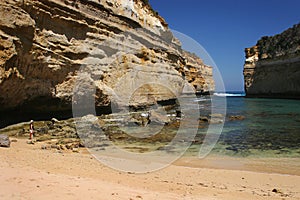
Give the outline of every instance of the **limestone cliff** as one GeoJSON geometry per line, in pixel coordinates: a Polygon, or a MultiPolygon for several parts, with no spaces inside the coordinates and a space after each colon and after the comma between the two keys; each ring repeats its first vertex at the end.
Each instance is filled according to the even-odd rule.
{"type": "Polygon", "coordinates": [[[135,105],[149,104],[174,98],[174,91],[170,91],[159,83],[163,80],[174,87],[177,93],[183,89],[183,80],[187,80],[194,87],[196,92],[208,92],[214,90],[214,83],[212,77],[212,68],[204,64],[199,58],[182,50],[180,43],[171,33],[166,22],[145,1],[139,0],[3,0],[0,4],[0,110],[21,109],[39,111],[71,110],[73,93],[84,95],[84,91],[89,87],[87,83],[81,83],[81,90],[76,91],[75,83],[80,81],[83,77],[96,87],[95,96],[96,107],[107,106],[111,103],[112,91],[117,87],[125,93],[132,93],[131,88],[123,85],[133,84],[138,79],[151,79],[151,83],[158,83],[157,85],[149,84],[141,85],[142,90],[138,88],[135,97],[131,97],[130,104],[135,105]],[[151,93],[151,98],[145,98],[144,92],[151,93]]]}
{"type": "Polygon", "coordinates": [[[287,98],[300,98],[300,24],[298,24],[280,34],[270,37],[262,37],[255,46],[245,49],[246,59],[244,69],[245,92],[247,97],[264,97],[287,98]]]}

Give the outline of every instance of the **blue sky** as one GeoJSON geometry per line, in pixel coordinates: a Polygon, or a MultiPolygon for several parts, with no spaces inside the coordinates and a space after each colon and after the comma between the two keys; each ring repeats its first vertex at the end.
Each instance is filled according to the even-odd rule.
{"type": "Polygon", "coordinates": [[[212,58],[220,71],[224,81],[225,87],[227,91],[239,91],[243,90],[243,78],[242,74],[245,57],[244,48],[253,46],[263,36],[271,36],[280,33],[285,30],[300,22],[300,0],[250,0],[252,1],[235,0],[149,0],[151,5],[166,21],[171,29],[182,33],[192,38],[205,48],[212,58]]]}

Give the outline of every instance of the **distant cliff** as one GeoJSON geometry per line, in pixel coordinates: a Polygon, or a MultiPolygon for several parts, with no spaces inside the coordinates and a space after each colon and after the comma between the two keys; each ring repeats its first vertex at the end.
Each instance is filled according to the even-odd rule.
{"type": "MultiPolygon", "coordinates": [[[[173,36],[163,18],[153,11],[146,0],[108,0],[104,1],[94,0],[3,0],[0,4],[0,111],[16,109],[35,111],[48,111],[67,110],[71,109],[73,93],[77,91],[74,86],[80,75],[80,68],[87,72],[84,76],[97,88],[94,95],[96,106],[107,106],[111,103],[112,91],[116,85],[129,85],[144,78],[149,79],[158,85],[143,85],[141,91],[152,93],[150,98],[132,97],[129,104],[138,106],[173,99],[176,95],[159,84],[163,80],[174,87],[177,93],[182,92],[184,80],[188,81],[198,93],[206,93],[214,90],[214,84],[212,76],[212,68],[204,64],[201,59],[182,50],[180,42],[173,36]],[[122,80],[122,76],[130,74],[129,78],[122,80]],[[124,80],[128,82],[119,83],[124,80]]],[[[124,93],[132,94],[131,87],[122,87],[124,93]]],[[[84,83],[81,90],[84,91],[84,83]]]]}
{"type": "Polygon", "coordinates": [[[300,98],[300,24],[298,24],[277,35],[269,37],[265,36],[260,39],[255,46],[245,49],[246,59],[244,66],[244,71],[245,91],[247,97],[263,97],[286,98],[300,98]]]}

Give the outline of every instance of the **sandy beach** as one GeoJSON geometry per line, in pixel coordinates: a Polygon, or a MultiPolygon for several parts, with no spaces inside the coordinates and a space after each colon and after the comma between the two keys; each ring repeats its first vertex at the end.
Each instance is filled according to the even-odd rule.
{"type": "Polygon", "coordinates": [[[122,0],[0,0],[0,200],[230,200],[300,200],[300,30],[299,13],[300,1],[189,1],[122,0]]]}
{"type": "MultiPolygon", "coordinates": [[[[80,149],[80,153],[60,152],[56,150],[45,150],[41,149],[43,143],[37,143],[33,145],[26,143],[27,139],[16,139],[17,141],[12,143],[10,148],[0,148],[0,168],[1,172],[0,177],[1,181],[0,188],[0,199],[97,199],[118,199],[122,200],[147,199],[265,199],[300,199],[300,177],[297,170],[299,159],[292,160],[295,170],[291,167],[290,173],[286,170],[276,172],[275,168],[278,167],[278,161],[271,161],[265,170],[271,172],[264,172],[264,166],[258,160],[243,162],[237,159],[226,162],[226,159],[220,158],[209,157],[196,163],[194,158],[183,158],[179,160],[174,164],[164,169],[155,172],[144,174],[137,174],[121,172],[111,169],[103,165],[84,149],[80,149]]],[[[279,162],[284,166],[287,162],[279,162]]]]}

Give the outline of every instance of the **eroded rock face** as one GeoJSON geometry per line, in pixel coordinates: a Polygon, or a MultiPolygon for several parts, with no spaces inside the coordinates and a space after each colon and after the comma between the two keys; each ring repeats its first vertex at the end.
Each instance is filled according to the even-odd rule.
{"type": "Polygon", "coordinates": [[[5,0],[0,2],[0,110],[7,110],[15,108],[43,111],[70,110],[74,93],[76,93],[75,104],[85,100],[80,97],[87,95],[94,95],[96,106],[108,106],[117,92],[118,98],[134,106],[138,106],[172,99],[182,91],[185,79],[197,92],[206,93],[214,90],[214,84],[212,76],[212,68],[204,64],[199,58],[182,50],[179,42],[172,34],[168,28],[166,22],[141,0],[75,0],[5,0]],[[131,95],[124,100],[124,96],[131,95]]]}
{"type": "Polygon", "coordinates": [[[245,49],[246,59],[244,67],[244,74],[246,97],[263,97],[296,98],[300,98],[300,24],[298,24],[280,34],[270,37],[262,37],[255,46],[245,49]]]}

